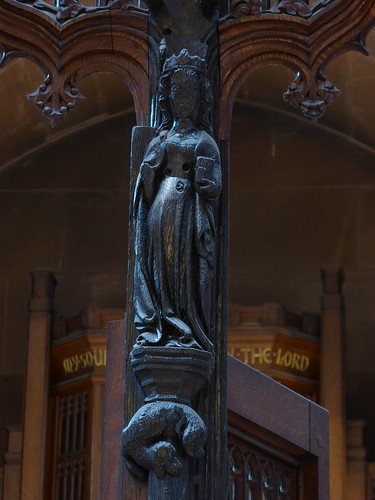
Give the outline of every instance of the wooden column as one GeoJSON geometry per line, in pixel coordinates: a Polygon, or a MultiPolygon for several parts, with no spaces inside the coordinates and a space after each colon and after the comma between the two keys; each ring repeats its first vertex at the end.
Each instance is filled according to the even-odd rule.
{"type": "Polygon", "coordinates": [[[366,461],[366,450],[363,445],[363,433],[365,425],[365,421],[348,421],[347,426],[347,499],[365,500],[367,499],[366,484],[366,470],[367,466],[366,461]]]}
{"type": "MultiPolygon", "coordinates": [[[[101,500],[116,500],[120,499],[121,487],[119,473],[120,469],[120,449],[121,433],[124,425],[123,421],[125,389],[124,377],[125,371],[123,349],[118,346],[122,346],[123,338],[124,322],[122,321],[113,321],[108,324],[107,331],[107,353],[106,378],[104,400],[104,429],[102,461],[101,482],[101,500]]],[[[132,496],[132,492],[128,491],[130,498],[138,499],[136,495],[132,496]]]]}
{"type": "Polygon", "coordinates": [[[51,314],[53,303],[53,293],[56,282],[52,273],[48,270],[36,269],[31,272],[32,280],[32,294],[29,303],[29,335],[27,363],[23,439],[22,452],[21,500],[43,500],[44,476],[48,400],[49,378],[49,361],[51,314]]]}
{"type": "Polygon", "coordinates": [[[345,353],[344,330],[344,300],[342,294],[342,285],[344,281],[344,273],[341,267],[332,265],[322,267],[323,293],[321,304],[322,314],[321,352],[321,405],[329,410],[330,452],[330,500],[343,500],[346,496],[346,429],[345,406],[345,353]]]}
{"type": "Polygon", "coordinates": [[[0,498],[3,500],[15,500],[19,498],[20,492],[21,461],[22,439],[22,430],[17,426],[6,428],[8,436],[8,442],[7,451],[4,458],[3,480],[2,493],[0,490],[0,498]]]}

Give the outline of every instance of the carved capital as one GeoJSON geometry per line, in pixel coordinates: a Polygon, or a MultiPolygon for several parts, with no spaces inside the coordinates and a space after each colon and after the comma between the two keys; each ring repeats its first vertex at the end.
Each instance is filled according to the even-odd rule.
{"type": "Polygon", "coordinates": [[[28,95],[28,97],[42,112],[49,120],[52,126],[54,126],[58,120],[66,116],[67,112],[86,98],[81,94],[73,81],[66,81],[64,84],[64,79],[57,75],[55,79],[48,73],[45,78],[43,83],[37,91],[28,95]]]}
{"type": "Polygon", "coordinates": [[[170,401],[192,405],[196,396],[209,382],[213,366],[213,355],[206,351],[194,348],[137,346],[136,344],[130,355],[132,369],[140,384],[145,397],[145,402],[162,401],[170,401]]]}
{"type": "Polygon", "coordinates": [[[293,106],[300,109],[303,114],[315,121],[319,119],[324,113],[328,105],[340,94],[340,90],[335,87],[332,83],[328,81],[322,71],[319,70],[315,79],[309,86],[306,79],[301,72],[296,79],[289,85],[288,89],[283,96],[284,100],[293,106]]]}

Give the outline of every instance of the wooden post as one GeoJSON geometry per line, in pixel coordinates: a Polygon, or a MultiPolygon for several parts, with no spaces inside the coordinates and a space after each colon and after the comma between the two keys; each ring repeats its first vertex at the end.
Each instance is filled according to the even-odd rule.
{"type": "MultiPolygon", "coordinates": [[[[119,347],[123,341],[123,320],[119,321],[113,321],[108,324],[107,331],[107,353],[106,376],[104,399],[104,428],[101,479],[101,489],[100,500],[116,500],[120,499],[121,488],[120,467],[120,446],[121,434],[123,427],[123,417],[125,390],[124,377],[125,371],[123,349],[119,347]]],[[[129,498],[136,500],[138,497],[128,490],[129,498]]]]}
{"type": "Polygon", "coordinates": [[[15,500],[19,498],[20,494],[21,461],[22,441],[22,429],[17,426],[12,427],[10,426],[6,429],[8,436],[8,445],[4,460],[3,478],[2,493],[0,490],[0,498],[3,500],[15,500]]]}
{"type": "Polygon", "coordinates": [[[344,327],[344,301],[342,293],[342,285],[344,281],[343,268],[332,265],[322,267],[323,293],[321,304],[322,315],[321,344],[321,405],[329,410],[330,422],[329,426],[330,436],[330,484],[331,500],[341,500],[346,498],[346,428],[345,405],[345,350],[344,327]]]}
{"type": "Polygon", "coordinates": [[[21,500],[43,500],[46,437],[49,381],[49,369],[51,314],[53,306],[53,295],[56,282],[54,276],[49,270],[36,269],[31,272],[32,280],[32,294],[29,303],[29,336],[27,362],[23,436],[22,455],[21,494],[21,500]]]}
{"type": "Polygon", "coordinates": [[[366,461],[366,450],[363,445],[363,434],[365,426],[365,421],[348,421],[347,426],[347,494],[346,499],[366,500],[367,498],[366,470],[367,466],[366,461]]]}

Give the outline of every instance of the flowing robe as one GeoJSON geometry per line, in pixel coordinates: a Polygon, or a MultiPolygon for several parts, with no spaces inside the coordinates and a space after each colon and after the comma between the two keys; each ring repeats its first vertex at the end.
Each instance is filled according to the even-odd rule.
{"type": "Polygon", "coordinates": [[[212,296],[212,280],[215,269],[216,248],[215,244],[216,234],[214,210],[215,201],[221,193],[221,174],[220,155],[215,141],[204,131],[198,131],[184,137],[178,135],[156,136],[147,148],[137,181],[134,200],[136,257],[134,280],[134,295],[135,325],[138,331],[137,343],[141,345],[157,345],[180,346],[212,349],[210,340],[212,296]]]}

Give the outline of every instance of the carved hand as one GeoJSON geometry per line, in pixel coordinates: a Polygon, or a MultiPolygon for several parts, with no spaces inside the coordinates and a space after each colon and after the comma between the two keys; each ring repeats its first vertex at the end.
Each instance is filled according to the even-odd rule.
{"type": "Polygon", "coordinates": [[[183,450],[189,456],[196,458],[203,456],[204,452],[203,447],[206,440],[206,428],[203,421],[196,412],[187,405],[160,401],[144,405],[138,410],[122,433],[122,453],[128,468],[139,475],[145,470],[153,470],[160,479],[166,474],[177,475],[181,472],[183,457],[179,456],[173,441],[177,439],[181,440],[183,450]]]}
{"type": "Polygon", "coordinates": [[[211,196],[215,193],[216,189],[216,184],[213,180],[213,172],[215,165],[215,161],[211,158],[201,156],[197,158],[197,163],[195,175],[195,188],[197,192],[203,195],[211,196]]]}

